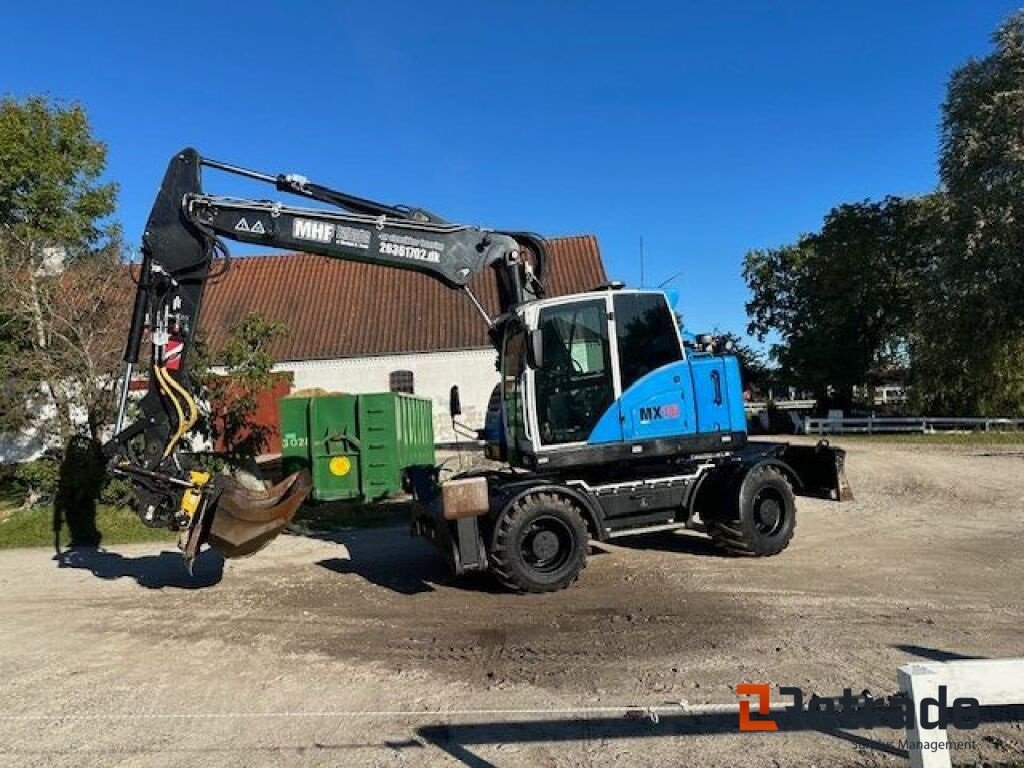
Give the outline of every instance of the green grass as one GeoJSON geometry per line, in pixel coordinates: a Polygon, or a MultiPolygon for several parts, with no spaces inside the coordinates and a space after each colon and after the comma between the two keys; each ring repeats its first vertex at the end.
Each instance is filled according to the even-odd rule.
{"type": "Polygon", "coordinates": [[[20,504],[21,500],[20,494],[11,486],[0,483],[0,519],[17,509],[20,504]]]}
{"type": "MultiPolygon", "coordinates": [[[[24,547],[52,547],[54,542],[52,527],[53,511],[49,505],[26,510],[18,509],[10,493],[0,495],[0,549],[24,547]]],[[[142,524],[132,509],[100,506],[97,512],[96,527],[102,534],[102,545],[132,542],[155,541],[171,542],[175,540],[175,534],[163,529],[151,529],[142,524]]],[[[61,533],[61,544],[66,545],[70,537],[65,525],[61,533]]]]}
{"type": "Polygon", "coordinates": [[[931,434],[908,433],[878,434],[852,433],[823,435],[832,441],[841,441],[860,440],[895,443],[951,445],[1013,445],[1024,444],[1024,431],[972,431],[970,432],[942,432],[931,434]]]}
{"type": "MultiPolygon", "coordinates": [[[[374,528],[408,522],[410,512],[408,502],[393,502],[374,504],[343,502],[304,504],[299,510],[290,527],[295,533],[330,532],[356,528],[374,528]]],[[[16,489],[0,483],[0,549],[27,547],[52,547],[54,542],[52,527],[53,511],[50,504],[27,510],[21,509],[22,497],[16,489]]],[[[142,524],[132,509],[100,505],[97,511],[96,525],[102,536],[102,545],[149,541],[172,542],[177,535],[164,529],[152,529],[142,524]]],[[[65,524],[61,533],[61,544],[68,545],[69,533],[65,524]]]]}

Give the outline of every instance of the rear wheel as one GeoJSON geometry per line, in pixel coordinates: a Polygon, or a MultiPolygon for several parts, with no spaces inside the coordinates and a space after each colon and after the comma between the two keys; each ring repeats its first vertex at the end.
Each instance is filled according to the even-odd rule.
{"type": "Polygon", "coordinates": [[[788,545],[794,533],[796,509],[794,493],[786,477],[777,469],[771,466],[759,466],[747,473],[739,489],[719,489],[715,506],[706,512],[705,524],[712,539],[720,548],[733,553],[760,556],[770,556],[782,552],[788,545]]]}
{"type": "Polygon", "coordinates": [[[527,494],[516,502],[499,517],[495,525],[490,555],[492,570],[500,582],[508,588],[518,591],[536,593],[560,590],[574,582],[585,565],[588,546],[588,535],[586,525],[577,508],[570,500],[552,493],[527,494]]]}

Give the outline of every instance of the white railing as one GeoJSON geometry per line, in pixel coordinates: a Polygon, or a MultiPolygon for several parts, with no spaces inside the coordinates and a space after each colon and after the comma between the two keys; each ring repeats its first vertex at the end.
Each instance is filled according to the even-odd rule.
{"type": "Polygon", "coordinates": [[[757,413],[768,410],[769,406],[777,410],[812,410],[817,406],[817,401],[813,399],[804,399],[800,400],[750,401],[744,404],[745,410],[749,413],[757,413]]]}
{"type": "Polygon", "coordinates": [[[1024,419],[965,417],[862,417],[854,418],[829,416],[825,418],[806,417],[803,422],[804,429],[807,434],[880,433],[928,433],[932,432],[981,430],[986,431],[1024,429],[1024,419]]]}

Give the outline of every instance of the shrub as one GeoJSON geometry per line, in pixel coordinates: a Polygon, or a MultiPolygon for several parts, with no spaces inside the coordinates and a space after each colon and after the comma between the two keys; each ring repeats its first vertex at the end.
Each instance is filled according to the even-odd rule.
{"type": "Polygon", "coordinates": [[[60,478],[60,459],[54,456],[48,455],[39,459],[18,465],[13,472],[13,481],[17,488],[26,495],[26,506],[36,506],[51,503],[56,494],[60,478]]]}
{"type": "Polygon", "coordinates": [[[100,492],[100,500],[103,504],[116,507],[129,507],[135,504],[136,499],[133,487],[131,481],[123,477],[108,476],[100,492]]]}

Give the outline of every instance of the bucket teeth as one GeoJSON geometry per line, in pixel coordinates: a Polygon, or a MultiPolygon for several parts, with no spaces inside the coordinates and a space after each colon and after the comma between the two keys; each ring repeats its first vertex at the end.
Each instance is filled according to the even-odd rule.
{"type": "Polygon", "coordinates": [[[298,508],[308,495],[312,487],[308,472],[300,471],[289,476],[272,488],[262,491],[251,491],[231,480],[227,481],[212,510],[213,516],[209,523],[208,543],[229,559],[250,555],[261,549],[281,532],[293,518],[298,508]]]}

